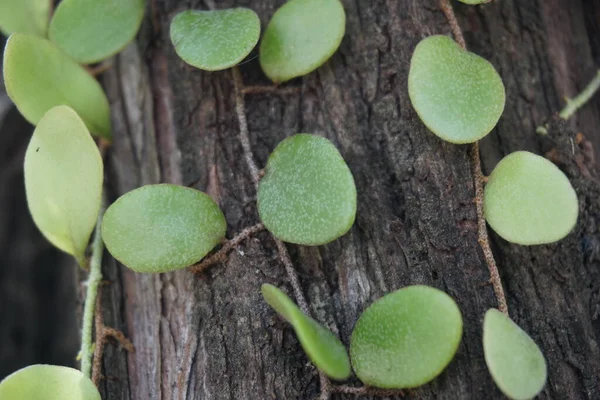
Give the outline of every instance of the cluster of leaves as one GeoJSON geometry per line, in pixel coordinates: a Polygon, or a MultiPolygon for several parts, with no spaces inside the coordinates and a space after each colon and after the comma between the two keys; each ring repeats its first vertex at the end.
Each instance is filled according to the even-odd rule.
{"type": "MultiPolygon", "coordinates": [[[[272,285],[266,283],[262,288],[262,294],[267,303],[292,325],[302,347],[315,366],[331,378],[339,380],[347,379],[351,373],[351,365],[359,379],[368,386],[389,389],[414,388],[430,382],[446,368],[456,353],[462,338],[463,324],[462,315],[455,301],[444,292],[431,287],[419,285],[407,287],[388,294],[375,302],[363,312],[355,326],[350,339],[350,357],[341,341],[329,330],[302,312],[284,292],[272,285]]],[[[503,392],[512,399],[529,399],[541,392],[546,380],[546,364],[543,355],[533,340],[519,327],[504,314],[495,309],[491,309],[485,314],[483,329],[483,342],[486,362],[493,378],[503,392]]]]}
{"type": "MultiPolygon", "coordinates": [[[[409,95],[414,108],[425,125],[436,135],[446,141],[459,144],[475,142],[487,135],[498,123],[505,105],[505,90],[500,76],[488,61],[463,49],[453,40],[445,36],[432,36],[422,40],[413,53],[408,79],[409,95]]],[[[505,240],[519,244],[528,245],[552,243],[565,237],[575,226],[578,214],[578,202],[576,194],[566,176],[552,163],[544,158],[525,151],[519,151],[504,158],[494,169],[484,190],[484,207],[486,222],[505,240]]]]}

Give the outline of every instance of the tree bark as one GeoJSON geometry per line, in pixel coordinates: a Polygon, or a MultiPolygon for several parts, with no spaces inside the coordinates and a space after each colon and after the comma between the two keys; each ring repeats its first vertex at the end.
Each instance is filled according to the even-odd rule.
{"type": "MultiPolygon", "coordinates": [[[[320,134],[334,141],[353,172],[359,196],[356,224],[348,234],[329,245],[316,247],[287,246],[314,317],[332,329],[347,345],[354,325],[364,308],[388,292],[412,284],[426,284],[441,288],[457,300],[464,317],[464,336],[456,357],[445,372],[430,384],[408,392],[408,398],[465,399],[502,398],[486,370],[481,343],[482,317],[487,309],[497,306],[483,255],[478,243],[473,178],[469,160],[470,147],[444,143],[426,129],[412,108],[406,91],[410,56],[419,40],[431,34],[450,34],[450,28],[436,0],[343,0],[347,15],[346,35],[338,52],[319,70],[284,86],[298,88],[298,93],[272,92],[245,96],[253,156],[261,167],[280,140],[299,131],[320,134]]],[[[478,7],[454,4],[470,50],[490,60],[503,78],[507,93],[506,109],[496,129],[481,142],[483,169],[487,175],[504,155],[520,149],[549,155],[570,177],[580,199],[580,218],[575,231],[555,245],[525,247],[510,244],[491,233],[493,248],[507,295],[510,316],[540,345],[549,366],[548,382],[540,399],[600,399],[600,249],[598,187],[592,151],[600,149],[600,101],[597,97],[566,125],[553,120],[548,138],[537,136],[534,129],[563,106],[562,97],[575,95],[593,77],[600,62],[600,5],[593,0],[499,0],[478,7]],[[575,141],[575,133],[582,132],[587,140],[575,141]]],[[[268,282],[292,292],[273,238],[265,231],[243,243],[226,261],[195,277],[188,271],[149,275],[132,273],[107,256],[103,271],[110,284],[101,290],[105,323],[125,331],[137,349],[132,354],[109,345],[103,361],[102,395],[107,399],[314,399],[320,392],[318,373],[306,358],[290,327],[261,300],[259,285],[268,282]]],[[[210,193],[227,215],[229,237],[258,222],[253,185],[241,147],[231,71],[208,73],[192,68],[178,58],[169,39],[169,22],[177,12],[190,8],[208,8],[202,1],[152,0],[138,40],[117,57],[103,80],[111,101],[115,141],[108,155],[108,180],[113,198],[144,184],[170,181],[210,193]]],[[[259,14],[264,27],[282,0],[223,0],[216,7],[249,6],[259,14]]],[[[255,58],[240,66],[246,85],[269,85],[255,58]]]]}

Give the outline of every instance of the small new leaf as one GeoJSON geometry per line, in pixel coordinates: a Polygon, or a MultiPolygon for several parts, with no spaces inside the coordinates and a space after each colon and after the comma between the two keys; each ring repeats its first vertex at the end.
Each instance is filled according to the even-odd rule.
{"type": "Polygon", "coordinates": [[[268,284],[264,284],[261,288],[262,294],[266,302],[277,312],[292,325],[301,344],[305,352],[317,368],[333,379],[342,380],[348,378],[351,372],[349,359],[345,348],[341,341],[330,331],[308,316],[303,313],[298,307],[283,291],[272,285],[268,284]]]}
{"type": "Polygon", "coordinates": [[[359,379],[367,385],[390,389],[413,388],[431,381],[443,371],[455,355],[461,340],[463,323],[460,311],[454,300],[445,293],[435,288],[424,286],[410,286],[386,295],[367,308],[358,320],[351,337],[350,353],[353,367],[359,379]]]}
{"type": "Polygon", "coordinates": [[[505,315],[496,309],[491,309],[486,312],[483,328],[483,341],[485,361],[494,381],[504,394],[513,400],[524,400],[531,399],[541,392],[545,384],[547,375],[547,368],[545,359],[537,345],[521,328],[505,315]]]}
{"type": "Polygon", "coordinates": [[[503,111],[505,103],[505,89],[500,77],[492,65],[486,60],[461,48],[455,41],[448,37],[438,35],[423,39],[417,46],[412,57],[408,80],[409,94],[412,104],[423,123],[436,135],[446,141],[459,144],[475,142],[488,134],[495,126],[503,111]]]}
{"type": "Polygon", "coordinates": [[[55,46],[49,40],[26,34],[15,33],[8,39],[4,53],[4,77],[7,93],[24,117],[35,126],[51,107],[66,105],[74,109],[83,120],[93,135],[97,135],[110,139],[111,132],[109,104],[107,98],[98,82],[81,67],[55,46]]]}
{"type": "Polygon", "coordinates": [[[34,221],[40,231],[53,245],[75,257],[81,266],[85,266],[84,254],[91,234],[94,228],[100,208],[103,179],[103,163],[98,149],[84,123],[72,109],[66,106],[58,106],[51,109],[40,121],[26,150],[24,166],[25,184],[28,206],[34,221]]]}
{"type": "Polygon", "coordinates": [[[42,37],[46,36],[52,2],[51,0],[2,0],[0,3],[0,31],[7,36],[15,32],[22,33],[26,33],[42,37]]]}
{"type": "Polygon", "coordinates": [[[284,82],[296,77],[308,74],[316,69],[326,62],[339,47],[345,32],[345,13],[342,5],[339,0],[290,0],[276,11],[265,31],[259,50],[259,60],[262,68],[267,77],[276,83],[284,82]]]}
{"type": "Polygon", "coordinates": [[[259,185],[258,194],[258,210],[265,227],[279,239],[288,242],[306,245],[319,245],[327,243],[345,234],[351,227],[355,219],[356,209],[356,190],[352,174],[336,147],[326,138],[309,134],[298,134],[282,141],[269,157],[264,176],[259,185]]]}
{"type": "Polygon", "coordinates": [[[101,400],[101,396],[92,381],[81,372],[75,369],[61,366],[36,364],[26,367],[13,373],[0,382],[0,399],[7,400],[101,400]]]}
{"type": "Polygon", "coordinates": [[[175,16],[171,24],[170,33],[171,39],[177,53],[185,62],[199,69],[210,71],[222,70],[234,66],[244,59],[257,44],[260,34],[260,20],[254,11],[246,8],[235,8],[231,9],[207,11],[190,10],[181,12],[175,16]]]}
{"type": "Polygon", "coordinates": [[[500,161],[490,176],[484,190],[484,208],[485,218],[494,231],[507,241],[524,245],[531,245],[551,243],[564,238],[576,225],[578,214],[578,201],[577,196],[568,179],[560,169],[543,157],[524,151],[519,151],[509,155],[500,161]]]}
{"type": "Polygon", "coordinates": [[[117,260],[134,271],[150,273],[166,272],[187,267],[197,262],[215,247],[224,237],[226,230],[226,222],[223,214],[216,203],[205,193],[186,187],[169,184],[146,185],[122,196],[106,210],[102,224],[102,237],[108,250],[117,260]]]}
{"type": "Polygon", "coordinates": [[[77,62],[86,64],[100,61],[117,53],[125,47],[135,36],[142,22],[146,1],[138,0],[62,0],[59,4],[50,23],[49,38],[61,49],[77,62]]]}

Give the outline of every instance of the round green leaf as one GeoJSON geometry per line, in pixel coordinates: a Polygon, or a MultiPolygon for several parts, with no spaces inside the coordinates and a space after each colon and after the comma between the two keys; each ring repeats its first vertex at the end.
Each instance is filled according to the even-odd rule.
{"type": "Polygon", "coordinates": [[[361,315],[352,333],[350,351],[353,367],[359,379],[368,385],[383,388],[410,388],[422,385],[432,380],[443,371],[455,355],[462,336],[462,318],[459,308],[451,297],[437,289],[425,286],[410,286],[391,293],[378,300],[361,315]]]}
{"type": "Polygon", "coordinates": [[[487,3],[491,1],[492,0],[457,0],[465,4],[474,5],[487,3]]]}
{"type": "Polygon", "coordinates": [[[489,178],[484,191],[484,206],[485,218],[494,231],[507,241],[525,245],[552,243],[565,237],[575,226],[578,215],[578,203],[577,196],[567,177],[552,163],[543,157],[524,151],[518,151],[507,156],[499,162],[489,178]]]}
{"type": "Polygon", "coordinates": [[[4,77],[7,93],[23,115],[32,124],[36,125],[45,113],[54,106],[67,105],[74,109],[83,120],[92,134],[110,138],[110,114],[108,101],[99,83],[81,67],[56,47],[48,40],[31,35],[15,33],[9,38],[4,51],[4,77]]]}
{"type": "Polygon", "coordinates": [[[234,66],[244,59],[257,44],[260,34],[260,20],[254,11],[246,8],[234,8],[224,10],[204,11],[190,10],[179,13],[172,20],[170,31],[171,40],[178,55],[187,63],[197,68],[209,71],[222,70],[234,66]]]}
{"type": "Polygon", "coordinates": [[[492,65],[484,59],[463,49],[448,36],[431,36],[422,40],[417,46],[412,57],[408,80],[409,94],[412,104],[423,123],[436,135],[442,139],[454,143],[472,143],[487,135],[496,125],[503,111],[505,102],[505,92],[502,80],[492,65]]]}
{"type": "Polygon", "coordinates": [[[349,359],[345,348],[342,342],[330,331],[308,316],[304,314],[290,298],[282,291],[273,285],[267,284],[263,284],[261,290],[265,301],[276,311],[292,325],[299,340],[304,350],[315,366],[320,370],[333,379],[342,380],[348,378],[351,372],[349,359]]]}
{"type": "Polygon", "coordinates": [[[49,18],[52,2],[51,0],[0,0],[0,31],[7,36],[15,32],[26,33],[44,37],[47,31],[49,18]]]}
{"type": "Polygon", "coordinates": [[[47,365],[30,365],[13,373],[0,382],[0,399],[5,400],[101,400],[101,396],[92,381],[81,372],[75,369],[61,366],[47,365]]]}
{"type": "Polygon", "coordinates": [[[342,5],[339,0],[290,0],[276,11],[265,31],[259,50],[259,60],[262,68],[267,77],[273,81],[279,83],[310,73],[326,62],[338,48],[342,40],[345,30],[345,13],[342,5]]]}
{"type": "Polygon", "coordinates": [[[78,63],[92,63],[100,61],[117,53],[125,47],[135,36],[142,22],[146,0],[62,0],[58,6],[50,23],[49,36],[54,43],[78,63]]]}
{"type": "Polygon", "coordinates": [[[138,272],[166,272],[187,267],[199,261],[218,244],[226,233],[226,222],[223,214],[211,197],[204,193],[190,188],[169,184],[157,184],[144,186],[127,193],[121,197],[106,210],[102,225],[102,236],[108,250],[116,259],[129,268],[138,272]]]}
{"type": "Polygon", "coordinates": [[[534,341],[516,324],[501,312],[495,309],[491,309],[486,312],[483,328],[483,341],[485,360],[492,377],[497,385],[505,395],[514,400],[522,400],[531,399],[541,392],[546,382],[547,372],[546,362],[542,353],[534,341]]]}
{"type": "Polygon", "coordinates": [[[354,221],[356,212],[356,190],[351,172],[340,154],[333,144],[325,138],[309,134],[298,134],[282,141],[270,156],[258,190],[258,210],[265,227],[279,239],[288,242],[306,245],[318,245],[327,243],[345,234],[351,227],[354,221]]]}
{"type": "Polygon", "coordinates": [[[41,232],[56,247],[76,257],[81,266],[85,265],[84,255],[91,233],[94,229],[100,208],[103,179],[103,165],[101,156],[84,123],[72,109],[66,106],[56,106],[46,113],[36,128],[26,151],[24,165],[25,184],[28,206],[34,221],[41,232]]]}

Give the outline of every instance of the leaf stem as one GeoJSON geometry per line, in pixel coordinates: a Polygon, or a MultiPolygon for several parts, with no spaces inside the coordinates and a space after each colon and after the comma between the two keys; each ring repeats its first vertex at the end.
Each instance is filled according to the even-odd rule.
{"type": "MultiPolygon", "coordinates": [[[[508,316],[508,307],[504,292],[500,275],[491,249],[484,215],[483,196],[484,192],[483,188],[486,178],[482,172],[481,166],[479,145],[477,141],[472,145],[471,160],[475,190],[475,199],[477,219],[477,232],[478,242],[482,250],[490,275],[490,283],[492,284],[498,304],[498,309],[503,313],[508,316]]],[[[466,50],[466,43],[461,29],[449,0],[440,0],[440,5],[450,25],[456,40],[462,48],[466,50]]]]}
{"type": "Polygon", "coordinates": [[[95,230],[93,242],[91,247],[92,251],[90,263],[90,270],[87,282],[86,281],[87,290],[84,308],[82,334],[80,355],[81,357],[81,370],[85,376],[91,377],[92,355],[94,350],[92,341],[94,321],[94,313],[96,305],[96,299],[98,291],[98,287],[102,279],[102,259],[104,248],[104,244],[101,235],[101,223],[105,208],[106,202],[103,194],[102,202],[95,230]]]}
{"type": "Polygon", "coordinates": [[[584,90],[575,97],[571,99],[569,98],[566,99],[567,103],[565,107],[560,111],[559,116],[563,119],[567,120],[580,108],[587,103],[590,99],[600,88],[600,70],[598,70],[595,77],[592,80],[584,89],[584,90]]]}

